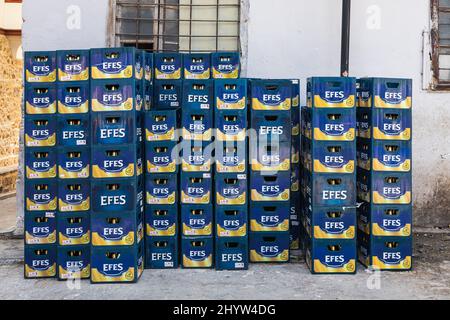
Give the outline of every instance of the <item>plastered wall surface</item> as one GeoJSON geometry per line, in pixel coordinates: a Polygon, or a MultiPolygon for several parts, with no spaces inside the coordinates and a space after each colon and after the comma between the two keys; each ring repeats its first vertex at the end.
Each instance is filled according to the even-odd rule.
{"type": "Polygon", "coordinates": [[[22,62],[13,58],[8,39],[4,36],[0,34],[0,104],[1,108],[0,117],[0,194],[9,192],[14,190],[15,186],[15,180],[17,173],[19,146],[19,134],[21,119],[22,78],[22,62]]]}
{"type": "MultiPolygon", "coordinates": [[[[450,225],[450,99],[450,93],[422,91],[422,74],[424,61],[423,46],[423,32],[430,29],[429,0],[359,0],[352,2],[352,13],[350,71],[352,76],[360,77],[365,76],[400,77],[412,78],[414,82],[413,165],[415,221],[416,225],[431,225],[446,226],[450,225]]],[[[335,76],[339,74],[340,51],[341,1],[321,0],[242,0],[246,30],[241,30],[247,77],[301,78],[303,102],[305,95],[305,79],[309,76],[335,76]]],[[[107,43],[108,35],[109,0],[24,0],[23,7],[24,24],[23,31],[23,45],[25,51],[30,50],[101,47],[107,43]],[[81,24],[73,23],[73,11],[80,12],[81,24]],[[48,15],[50,6],[52,15],[48,15]]],[[[425,47],[426,57],[429,48],[425,47]]]]}

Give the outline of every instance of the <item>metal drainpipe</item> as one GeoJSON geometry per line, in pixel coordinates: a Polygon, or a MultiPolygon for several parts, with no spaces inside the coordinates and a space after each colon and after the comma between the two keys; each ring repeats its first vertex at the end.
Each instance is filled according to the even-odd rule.
{"type": "Polygon", "coordinates": [[[341,76],[345,77],[349,77],[349,57],[350,35],[350,31],[351,9],[351,0],[343,0],[342,19],[341,45],[341,76]]]}

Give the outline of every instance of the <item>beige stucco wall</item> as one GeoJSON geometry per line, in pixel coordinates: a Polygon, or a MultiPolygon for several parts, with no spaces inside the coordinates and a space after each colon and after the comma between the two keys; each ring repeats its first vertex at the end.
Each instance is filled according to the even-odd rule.
{"type": "Polygon", "coordinates": [[[21,15],[22,7],[22,3],[7,3],[6,4],[4,0],[0,0],[0,28],[8,30],[20,30],[22,23],[22,13],[21,15]]]}
{"type": "Polygon", "coordinates": [[[16,59],[12,56],[11,49],[8,39],[4,36],[0,35],[0,72],[0,167],[0,194],[11,191],[15,189],[15,179],[18,162],[19,142],[19,134],[21,118],[22,80],[22,62],[16,59]]]}

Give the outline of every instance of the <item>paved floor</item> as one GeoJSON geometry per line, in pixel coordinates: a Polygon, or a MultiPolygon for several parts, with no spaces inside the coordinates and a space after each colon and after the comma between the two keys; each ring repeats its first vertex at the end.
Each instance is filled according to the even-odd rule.
{"type": "Polygon", "coordinates": [[[450,299],[450,261],[444,261],[431,268],[419,264],[414,271],[405,273],[380,273],[379,278],[379,288],[372,286],[377,283],[376,278],[361,268],[356,276],[319,276],[309,274],[304,264],[272,265],[252,265],[249,271],[229,272],[218,272],[211,270],[146,270],[137,284],[123,285],[91,285],[87,280],[76,283],[59,282],[53,279],[35,280],[24,280],[22,275],[23,267],[19,264],[0,266],[0,299],[154,299],[158,300],[169,299],[228,299],[232,300],[253,299],[372,299],[450,299]],[[370,283],[372,289],[367,288],[370,283]]]}
{"type": "Polygon", "coordinates": [[[14,194],[14,196],[4,199],[0,200],[0,233],[3,231],[7,230],[16,225],[16,198],[14,194]]]}
{"type": "MultiPolygon", "coordinates": [[[[0,299],[228,299],[232,300],[251,299],[433,299],[450,299],[450,233],[441,231],[415,234],[414,272],[386,272],[374,275],[359,267],[358,274],[353,276],[325,276],[311,275],[303,262],[283,265],[252,265],[248,271],[228,272],[217,272],[213,270],[146,270],[137,284],[121,285],[91,285],[87,280],[75,283],[59,282],[55,279],[23,280],[23,240],[0,240],[0,299]]],[[[7,204],[1,201],[2,215],[7,213],[14,217],[15,213],[5,211],[7,204]]],[[[4,216],[0,221],[15,221],[4,216]]]]}

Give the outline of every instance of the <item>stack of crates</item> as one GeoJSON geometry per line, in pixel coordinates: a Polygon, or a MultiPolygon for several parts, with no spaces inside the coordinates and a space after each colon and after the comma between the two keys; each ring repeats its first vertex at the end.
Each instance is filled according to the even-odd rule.
{"type": "Polygon", "coordinates": [[[182,85],[182,142],[180,146],[181,152],[181,172],[180,177],[181,193],[181,225],[182,231],[181,244],[182,268],[212,268],[214,264],[213,198],[212,176],[213,158],[213,129],[214,93],[213,80],[211,80],[211,59],[209,54],[187,54],[183,56],[184,62],[183,73],[186,78],[182,85]]]}
{"type": "Polygon", "coordinates": [[[90,77],[89,50],[71,50],[69,51],[57,51],[57,74],[58,78],[57,87],[57,119],[58,169],[58,209],[57,218],[58,248],[57,253],[58,279],[62,280],[74,278],[88,279],[90,275],[90,214],[91,210],[90,201],[90,168],[89,164],[90,144],[90,116],[89,112],[90,100],[90,77]]]}
{"type": "Polygon", "coordinates": [[[303,165],[302,187],[304,205],[302,209],[302,220],[305,231],[303,239],[306,262],[312,273],[342,273],[351,274],[356,272],[356,129],[356,78],[315,77],[308,79],[307,88],[307,107],[303,108],[302,115],[303,128],[304,134],[301,148],[303,165]]]}
{"type": "Polygon", "coordinates": [[[215,202],[216,246],[216,270],[239,270],[248,269],[248,199],[247,152],[248,148],[247,129],[247,114],[248,110],[247,99],[247,80],[236,78],[223,79],[215,79],[215,113],[214,126],[216,131],[215,154],[216,158],[215,173],[215,202]]]}
{"type": "Polygon", "coordinates": [[[249,213],[250,227],[249,241],[250,243],[250,262],[289,262],[290,235],[289,231],[291,174],[291,116],[292,84],[290,80],[256,80],[250,80],[250,108],[249,112],[251,133],[249,146],[250,188],[251,201],[249,213]]]}
{"type": "Polygon", "coordinates": [[[24,197],[25,205],[25,231],[24,274],[25,278],[34,278],[57,277],[57,233],[56,229],[57,221],[58,199],[57,162],[58,149],[56,136],[57,132],[57,97],[56,83],[57,77],[56,52],[26,52],[25,57],[25,153],[25,193],[24,197]]]}
{"type": "Polygon", "coordinates": [[[144,209],[143,205],[144,185],[143,163],[144,151],[142,132],[143,120],[144,88],[144,55],[142,51],[131,48],[91,49],[91,165],[92,169],[91,190],[92,207],[91,220],[92,245],[91,250],[91,283],[120,282],[130,283],[138,280],[144,269],[144,252],[143,229],[144,209]]]}
{"type": "MultiPolygon", "coordinates": [[[[292,86],[291,126],[292,128],[291,149],[291,183],[290,206],[290,243],[291,257],[294,253],[294,252],[300,249],[300,212],[301,208],[300,189],[300,174],[301,170],[300,165],[300,147],[301,143],[300,126],[300,80],[296,79],[291,80],[292,86]]],[[[293,257],[297,257],[297,254],[293,257]]]]}
{"type": "Polygon", "coordinates": [[[406,79],[372,78],[359,79],[358,104],[358,110],[357,114],[358,124],[357,158],[358,162],[358,196],[362,204],[358,210],[358,253],[359,261],[367,267],[371,267],[378,270],[410,270],[412,266],[412,212],[411,141],[412,80],[406,79]]]}
{"type": "Polygon", "coordinates": [[[148,75],[153,82],[154,88],[153,104],[145,111],[145,155],[146,167],[145,190],[146,195],[145,218],[145,246],[146,268],[154,269],[177,268],[179,264],[178,259],[179,211],[179,190],[178,175],[179,167],[175,158],[179,136],[178,131],[180,119],[181,93],[181,57],[177,54],[154,54],[146,53],[147,61],[154,60],[150,69],[155,71],[155,75],[148,75]]]}

